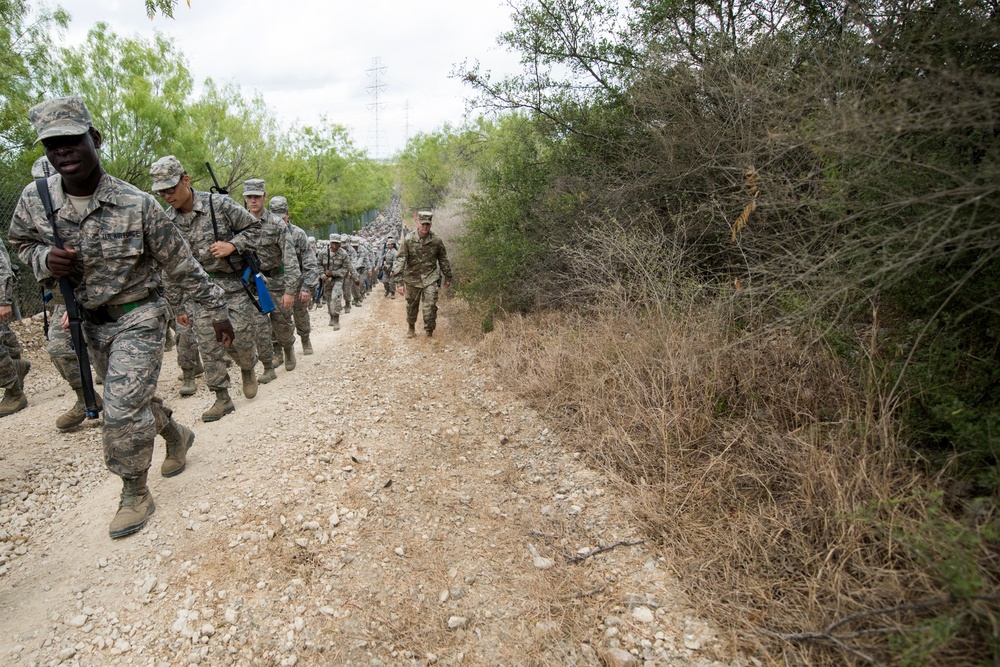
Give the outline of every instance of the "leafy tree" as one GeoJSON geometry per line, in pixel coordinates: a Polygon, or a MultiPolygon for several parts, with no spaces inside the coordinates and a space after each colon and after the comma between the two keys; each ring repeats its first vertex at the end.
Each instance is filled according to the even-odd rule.
{"type": "Polygon", "coordinates": [[[147,190],[151,184],[148,169],[150,163],[161,155],[182,152],[177,140],[187,118],[186,104],[193,87],[193,81],[181,55],[170,40],[158,35],[152,43],[139,38],[123,38],[115,35],[105,23],[98,23],[88,34],[85,44],[76,48],[61,49],[60,64],[53,75],[52,86],[59,94],[78,94],[86,100],[95,124],[104,139],[102,164],[108,172],[147,190]]]}
{"type": "Polygon", "coordinates": [[[211,183],[204,163],[210,163],[222,187],[233,193],[248,178],[261,177],[269,170],[278,150],[279,135],[277,121],[259,93],[247,98],[237,85],[228,84],[220,88],[210,79],[206,79],[202,96],[187,107],[187,120],[179,130],[177,140],[184,155],[179,155],[198,187],[206,189],[211,183]]]}
{"type": "Polygon", "coordinates": [[[32,10],[27,3],[20,0],[0,0],[0,92],[0,153],[3,161],[9,163],[12,157],[29,148],[34,140],[34,135],[27,120],[27,109],[41,98],[44,81],[51,67],[53,47],[51,36],[53,29],[62,30],[68,27],[70,15],[59,7],[53,10],[42,7],[32,10]]]}

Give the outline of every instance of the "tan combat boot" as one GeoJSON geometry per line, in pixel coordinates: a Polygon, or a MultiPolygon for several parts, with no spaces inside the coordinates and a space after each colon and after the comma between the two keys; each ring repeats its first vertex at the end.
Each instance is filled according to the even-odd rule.
{"type": "Polygon", "coordinates": [[[182,377],[182,385],[179,391],[180,396],[191,396],[195,394],[197,390],[195,381],[196,373],[196,369],[184,369],[182,377]]]}
{"type": "Polygon", "coordinates": [[[415,328],[415,324],[408,324],[408,327],[407,338],[412,338],[416,336],[415,328]]]}
{"type": "MultiPolygon", "coordinates": [[[[57,429],[64,431],[75,427],[82,423],[86,418],[86,406],[82,388],[74,389],[77,399],[75,403],[72,407],[57,418],[56,423],[57,429]]],[[[99,410],[102,408],[102,400],[100,394],[95,394],[96,406],[99,410]]]]}
{"type": "Polygon", "coordinates": [[[262,361],[264,368],[264,373],[257,378],[258,383],[269,383],[277,378],[273,365],[269,365],[268,363],[262,361]]]}
{"type": "Polygon", "coordinates": [[[171,418],[170,422],[161,434],[166,441],[166,455],[161,467],[161,476],[170,477],[180,474],[186,467],[186,454],[193,444],[195,437],[195,433],[171,418]]]}
{"type": "Polygon", "coordinates": [[[241,375],[243,391],[246,398],[251,399],[257,395],[258,388],[258,384],[254,369],[252,367],[248,369],[241,369],[241,375]]]}
{"type": "Polygon", "coordinates": [[[304,334],[301,336],[303,351],[303,355],[312,355],[314,352],[311,343],[310,339],[309,334],[304,334]]]}
{"type": "Polygon", "coordinates": [[[339,314],[332,316],[331,321],[331,325],[334,329],[334,331],[340,330],[339,314]]]}
{"type": "Polygon", "coordinates": [[[147,486],[147,470],[134,479],[123,479],[123,489],[121,493],[119,508],[109,527],[109,536],[114,539],[126,536],[141,530],[155,510],[155,505],[152,495],[147,486]]]}
{"type": "Polygon", "coordinates": [[[426,329],[426,335],[428,338],[433,336],[433,329],[426,329]]]}
{"type": "Polygon", "coordinates": [[[283,348],[284,354],[284,367],[286,371],[291,371],[295,369],[296,365],[296,360],[294,352],[294,346],[292,345],[283,348]]]}
{"type": "Polygon", "coordinates": [[[14,359],[13,362],[17,376],[12,386],[5,389],[4,397],[0,402],[0,418],[13,414],[27,407],[28,403],[27,399],[23,392],[23,384],[24,378],[31,368],[31,364],[26,360],[22,360],[14,359]]]}
{"type": "Polygon", "coordinates": [[[211,422],[220,420],[222,417],[235,411],[235,407],[227,389],[216,390],[216,401],[210,408],[203,413],[202,418],[203,422],[211,422]]]}

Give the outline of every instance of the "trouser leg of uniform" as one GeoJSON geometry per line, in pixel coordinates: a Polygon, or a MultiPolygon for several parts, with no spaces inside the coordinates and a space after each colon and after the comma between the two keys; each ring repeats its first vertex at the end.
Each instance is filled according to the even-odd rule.
{"type": "Polygon", "coordinates": [[[232,291],[226,290],[225,296],[228,306],[228,313],[236,335],[231,348],[227,351],[241,370],[248,370],[254,368],[257,360],[256,353],[256,339],[257,323],[264,320],[243,289],[240,287],[232,291]]]}
{"type": "Polygon", "coordinates": [[[253,334],[255,345],[256,354],[260,361],[267,367],[271,367],[273,358],[272,337],[272,332],[271,323],[268,315],[259,312],[255,310],[254,315],[254,325],[253,334]]]}
{"type": "Polygon", "coordinates": [[[7,348],[9,356],[13,359],[21,359],[22,353],[22,347],[15,333],[6,322],[0,322],[0,344],[2,344],[7,348]]]}
{"type": "Polygon", "coordinates": [[[349,275],[342,280],[342,289],[344,305],[345,309],[349,309],[352,302],[353,278],[349,275]]]}
{"type": "Polygon", "coordinates": [[[407,324],[411,326],[415,324],[419,311],[419,306],[422,293],[422,289],[419,286],[405,285],[405,292],[407,324]]]}
{"type": "Polygon", "coordinates": [[[439,288],[436,282],[423,288],[421,298],[424,306],[422,306],[424,327],[426,331],[434,331],[436,324],[438,294],[439,288]]]}
{"type": "Polygon", "coordinates": [[[283,275],[272,278],[267,278],[267,287],[276,306],[269,315],[275,339],[283,347],[290,347],[296,342],[293,323],[292,307],[286,308],[278,305],[285,292],[283,275]]]}
{"type": "Polygon", "coordinates": [[[193,370],[199,365],[199,350],[196,336],[191,326],[186,326],[176,323],[177,341],[176,345],[178,366],[183,370],[193,370]]]}
{"type": "Polygon", "coordinates": [[[15,386],[18,378],[17,370],[8,348],[4,343],[0,342],[0,387],[5,388],[10,388],[15,386]]]}
{"type": "Polygon", "coordinates": [[[311,333],[310,318],[308,308],[310,302],[301,301],[297,295],[293,308],[292,307],[295,329],[299,336],[307,336],[311,333]]]}
{"type": "Polygon", "coordinates": [[[72,389],[76,390],[82,387],[82,380],[77,356],[72,347],[71,334],[62,328],[62,319],[67,310],[63,304],[55,304],[49,323],[47,351],[53,364],[62,377],[66,380],[72,389]]]}
{"type": "Polygon", "coordinates": [[[154,437],[169,423],[170,411],[154,396],[162,362],[167,313],[164,305],[142,307],[126,315],[116,322],[99,325],[84,324],[91,350],[99,360],[94,361],[106,369],[103,391],[103,439],[105,463],[110,471],[126,479],[133,479],[149,468],[152,456],[154,437]]]}
{"type": "Polygon", "coordinates": [[[344,304],[344,298],[343,294],[344,286],[344,281],[341,279],[330,279],[325,283],[324,292],[324,300],[326,301],[328,312],[331,318],[339,317],[344,304]]]}
{"type": "Polygon", "coordinates": [[[225,349],[216,339],[211,314],[202,306],[196,302],[192,301],[186,304],[186,309],[195,335],[205,371],[205,383],[213,391],[230,388],[230,380],[225,363],[225,349]]]}

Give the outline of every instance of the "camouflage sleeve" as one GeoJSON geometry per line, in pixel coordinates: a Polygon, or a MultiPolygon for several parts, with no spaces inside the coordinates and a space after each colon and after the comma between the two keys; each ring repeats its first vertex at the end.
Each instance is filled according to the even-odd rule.
{"type": "Polygon", "coordinates": [[[302,259],[302,271],[301,280],[303,287],[302,291],[310,292],[314,292],[319,281],[319,269],[316,255],[309,246],[308,240],[303,233],[300,239],[300,251],[302,259]]]}
{"type": "Polygon", "coordinates": [[[404,270],[406,258],[409,249],[409,245],[407,239],[404,239],[401,243],[393,263],[392,274],[395,279],[400,279],[404,270]]]}
{"type": "Polygon", "coordinates": [[[292,232],[286,227],[282,232],[283,250],[284,282],[286,295],[297,296],[297,287],[301,273],[299,265],[292,232]]]}
{"type": "MultiPolygon", "coordinates": [[[[167,284],[174,283],[184,296],[192,298],[208,310],[212,315],[213,323],[228,320],[227,307],[222,289],[212,281],[202,267],[193,257],[190,248],[178,229],[168,218],[151,196],[144,203],[143,220],[145,243],[152,257],[163,270],[163,276],[167,284]]],[[[175,289],[172,285],[168,289],[175,289]]]]}
{"type": "MultiPolygon", "coordinates": [[[[28,188],[35,188],[34,183],[25,188],[15,208],[11,221],[8,237],[12,247],[23,263],[29,267],[38,281],[54,278],[47,266],[47,258],[52,242],[52,236],[43,236],[38,230],[33,222],[31,214],[31,208],[28,204],[28,188]]],[[[45,215],[39,204],[40,215],[45,215]]]]}
{"type": "Polygon", "coordinates": [[[445,281],[451,282],[452,278],[452,273],[449,260],[448,261],[447,252],[443,240],[439,240],[437,258],[440,269],[444,277],[445,281]]]}
{"type": "Polygon", "coordinates": [[[13,292],[13,275],[9,255],[5,244],[0,239],[0,306],[8,306],[12,304],[13,292]]]}
{"type": "Polygon", "coordinates": [[[263,227],[261,221],[253,217],[247,210],[240,206],[228,195],[213,199],[221,203],[220,207],[233,235],[229,242],[235,246],[238,253],[248,250],[256,250],[260,242],[263,227]]]}

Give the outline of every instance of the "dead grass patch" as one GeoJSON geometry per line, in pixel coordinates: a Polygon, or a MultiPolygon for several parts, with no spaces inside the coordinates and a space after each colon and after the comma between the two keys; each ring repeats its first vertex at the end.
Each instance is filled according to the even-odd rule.
{"type": "Polygon", "coordinates": [[[556,313],[501,319],[482,345],[483,353],[496,364],[503,383],[518,387],[526,399],[577,437],[578,445],[620,479],[634,500],[634,513],[667,556],[693,603],[748,649],[777,664],[983,664],[997,647],[996,549],[995,516],[981,517],[973,524],[942,511],[934,481],[916,472],[893,420],[893,410],[822,343],[792,331],[777,331],[751,338],[734,333],[727,312],[705,307],[684,312],[617,312],[587,315],[556,313]]]}

